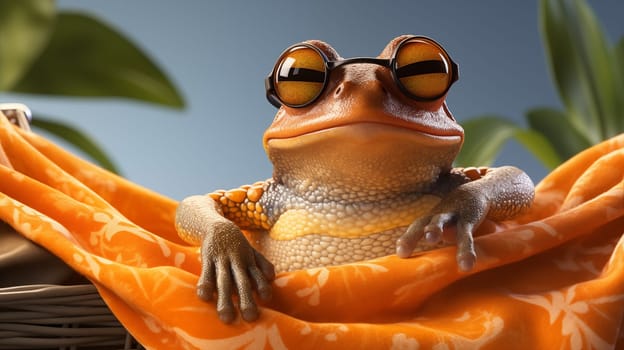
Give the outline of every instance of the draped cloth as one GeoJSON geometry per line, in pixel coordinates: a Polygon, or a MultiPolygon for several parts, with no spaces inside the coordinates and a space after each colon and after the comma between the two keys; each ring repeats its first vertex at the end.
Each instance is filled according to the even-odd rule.
{"type": "Polygon", "coordinates": [[[261,318],[253,323],[237,320],[228,326],[219,321],[213,304],[198,299],[194,290],[200,270],[199,249],[183,243],[176,234],[173,221],[177,202],[117,176],[71,154],[39,135],[16,128],[4,118],[0,118],[0,144],[10,164],[0,165],[0,220],[60,258],[73,269],[91,280],[104,300],[130,333],[148,349],[355,349],[481,348],[486,349],[575,349],[624,347],[622,328],[624,305],[624,135],[615,137],[578,154],[537,184],[535,202],[529,211],[516,219],[494,225],[494,230],[475,239],[478,261],[475,269],[466,273],[457,270],[454,247],[441,248],[405,259],[392,256],[340,266],[317,268],[277,274],[272,301],[261,305],[261,318]]]}

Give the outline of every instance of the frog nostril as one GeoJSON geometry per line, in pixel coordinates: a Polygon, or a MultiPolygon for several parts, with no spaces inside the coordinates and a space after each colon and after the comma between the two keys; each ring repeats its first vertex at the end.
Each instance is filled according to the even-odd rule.
{"type": "Polygon", "coordinates": [[[333,89],[333,94],[334,98],[340,98],[352,96],[369,96],[366,98],[386,97],[392,93],[384,84],[378,81],[364,81],[360,82],[344,81],[336,85],[333,89]]]}

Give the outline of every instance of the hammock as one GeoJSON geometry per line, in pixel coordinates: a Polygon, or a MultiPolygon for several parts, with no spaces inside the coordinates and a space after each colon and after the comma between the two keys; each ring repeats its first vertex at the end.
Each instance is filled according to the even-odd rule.
{"type": "Polygon", "coordinates": [[[178,238],[173,223],[176,202],[139,186],[76,157],[37,134],[18,128],[1,116],[0,164],[0,220],[63,260],[71,268],[92,281],[104,301],[129,332],[147,349],[355,349],[481,348],[486,349],[561,349],[612,348],[624,346],[624,333],[621,329],[624,305],[624,134],[580,153],[547,176],[536,188],[535,202],[530,211],[515,220],[499,224],[495,232],[475,239],[478,260],[476,268],[467,274],[457,271],[454,247],[440,248],[406,260],[392,256],[341,266],[311,269],[279,274],[274,282],[273,301],[262,304],[260,320],[250,324],[239,319],[229,326],[219,322],[214,305],[200,300],[194,293],[200,267],[198,248],[186,245],[178,238]]]}

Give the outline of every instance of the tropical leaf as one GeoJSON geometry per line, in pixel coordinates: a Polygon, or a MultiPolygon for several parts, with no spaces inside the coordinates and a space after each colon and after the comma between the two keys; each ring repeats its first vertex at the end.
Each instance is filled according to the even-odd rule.
{"type": "Polygon", "coordinates": [[[518,126],[500,116],[485,116],[474,118],[461,123],[465,133],[465,140],[460,153],[454,163],[459,166],[487,166],[492,164],[500,151],[504,143],[508,141],[513,135],[518,126]]]}
{"type": "Polygon", "coordinates": [[[157,66],[129,40],[97,19],[83,14],[63,12],[58,14],[56,24],[48,45],[21,80],[11,89],[16,92],[56,95],[96,97],[122,97],[179,108],[184,107],[184,101],[175,88],[157,66]]]}
{"type": "Polygon", "coordinates": [[[589,136],[595,142],[600,139],[599,130],[599,121],[596,114],[587,112],[592,106],[587,105],[589,93],[587,86],[586,77],[579,73],[581,69],[581,64],[576,46],[571,44],[572,35],[566,25],[566,19],[569,15],[560,0],[541,0],[540,5],[540,25],[547,61],[560,97],[574,122],[578,125],[586,125],[589,136]]]}
{"type": "Polygon", "coordinates": [[[536,131],[524,129],[503,117],[491,115],[468,120],[462,123],[466,135],[463,147],[455,162],[456,166],[487,166],[492,164],[505,143],[512,138],[514,138],[535,155],[543,164],[549,168],[555,168],[561,161],[561,160],[552,146],[545,137],[536,131]]]}
{"type": "Polygon", "coordinates": [[[73,145],[83,152],[103,167],[114,173],[118,173],[118,169],[112,161],[98,144],[81,131],[69,125],[43,117],[38,113],[31,123],[32,126],[46,131],[52,134],[60,137],[69,143],[73,145]]]}
{"type": "Polygon", "coordinates": [[[53,0],[24,0],[20,1],[10,0],[0,0],[0,47],[0,91],[8,90],[15,84],[28,69],[33,61],[40,53],[45,46],[52,31],[56,14],[53,0]]]}
{"type": "Polygon", "coordinates": [[[581,151],[589,147],[591,143],[586,137],[586,135],[581,132],[572,124],[570,120],[564,112],[550,108],[534,108],[527,112],[526,116],[530,129],[537,131],[547,139],[557,154],[558,158],[562,160],[566,160],[581,151]]]}
{"type": "Polygon", "coordinates": [[[517,141],[533,154],[545,167],[552,170],[562,163],[563,159],[559,157],[556,151],[552,145],[549,139],[536,130],[526,129],[518,129],[514,135],[517,141]]]}
{"type": "Polygon", "coordinates": [[[614,135],[621,125],[618,99],[621,99],[617,87],[615,61],[599,23],[594,14],[583,0],[541,0],[540,22],[549,65],[555,82],[572,124],[593,143],[614,135]]]}
{"type": "Polygon", "coordinates": [[[617,91],[619,98],[617,98],[616,102],[619,103],[619,115],[615,117],[620,121],[620,127],[618,132],[624,132],[624,37],[621,37],[619,41],[613,48],[613,59],[616,64],[617,74],[615,75],[617,78],[617,91]]]}
{"type": "Polygon", "coordinates": [[[590,77],[590,81],[592,88],[592,97],[596,100],[599,117],[602,123],[602,139],[613,137],[624,130],[624,87],[620,78],[620,67],[624,62],[615,60],[614,49],[610,44],[599,21],[585,0],[575,0],[574,4],[576,8],[574,12],[579,15],[578,24],[572,22],[568,24],[577,31],[578,35],[583,35],[582,56],[585,68],[590,77]]]}
{"type": "Polygon", "coordinates": [[[615,61],[620,63],[619,64],[619,75],[621,84],[624,84],[624,37],[622,37],[614,49],[614,53],[615,61]]]}

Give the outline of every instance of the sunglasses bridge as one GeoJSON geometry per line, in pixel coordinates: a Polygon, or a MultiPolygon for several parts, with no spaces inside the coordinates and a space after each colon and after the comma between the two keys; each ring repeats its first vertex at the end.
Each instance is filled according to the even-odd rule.
{"type": "Polygon", "coordinates": [[[386,59],[367,57],[356,57],[352,58],[334,61],[326,61],[326,65],[328,70],[332,70],[344,65],[351,64],[373,64],[385,67],[390,69],[393,59],[386,59]]]}

